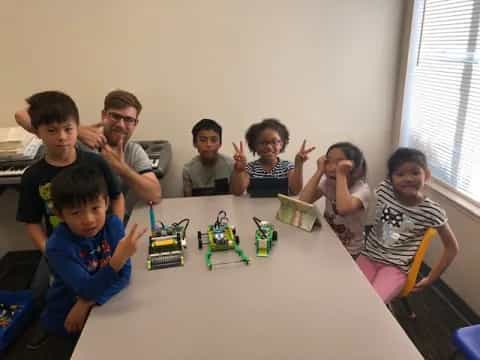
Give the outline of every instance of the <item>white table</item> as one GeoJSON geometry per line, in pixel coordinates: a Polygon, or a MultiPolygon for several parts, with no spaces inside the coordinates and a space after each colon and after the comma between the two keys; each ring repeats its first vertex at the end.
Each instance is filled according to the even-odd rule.
{"type": "MultiPolygon", "coordinates": [[[[130,286],[101,307],[95,308],[91,315],[74,352],[73,359],[265,359],[422,359],[420,354],[366,280],[327,224],[311,233],[280,223],[274,217],[280,202],[275,199],[252,199],[245,197],[220,196],[216,197],[167,199],[155,208],[158,221],[169,223],[188,217],[191,221],[187,234],[186,266],[146,271],[147,241],[146,236],[133,259],[133,272],[130,286]],[[249,266],[239,263],[208,270],[205,263],[205,249],[199,250],[197,244],[197,230],[205,232],[207,225],[213,223],[220,209],[225,210],[240,237],[240,247],[253,259],[249,266]],[[255,228],[252,215],[274,222],[279,233],[279,239],[269,258],[255,258],[254,234],[255,228]]],[[[130,222],[148,226],[148,207],[134,209],[130,222]]],[[[213,253],[213,262],[234,258],[229,253],[213,253]]]]}

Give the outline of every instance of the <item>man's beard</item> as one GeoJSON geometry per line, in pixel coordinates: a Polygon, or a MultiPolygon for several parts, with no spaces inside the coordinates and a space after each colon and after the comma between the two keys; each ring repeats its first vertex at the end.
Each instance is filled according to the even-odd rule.
{"type": "Polygon", "coordinates": [[[123,143],[124,145],[129,138],[127,134],[123,131],[122,130],[108,129],[109,130],[105,132],[105,135],[107,139],[108,144],[111,146],[117,146],[121,138],[122,140],[123,138],[123,143]]]}

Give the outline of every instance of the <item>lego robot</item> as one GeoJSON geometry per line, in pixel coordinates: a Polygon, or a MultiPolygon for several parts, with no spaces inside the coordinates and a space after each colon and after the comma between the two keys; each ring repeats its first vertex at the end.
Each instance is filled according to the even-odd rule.
{"type": "Polygon", "coordinates": [[[274,228],[273,224],[266,221],[261,220],[256,217],[253,217],[253,220],[257,226],[255,233],[256,256],[261,257],[269,257],[271,249],[278,239],[278,233],[274,228]]]}
{"type": "Polygon", "coordinates": [[[169,225],[162,223],[156,223],[152,204],[150,206],[150,213],[151,235],[149,238],[149,246],[147,260],[147,269],[150,270],[184,265],[184,250],[187,246],[185,236],[186,238],[186,231],[189,224],[189,219],[184,219],[176,223],[169,225]]]}
{"type": "Polygon", "coordinates": [[[209,225],[206,233],[198,232],[198,248],[202,249],[204,244],[208,245],[205,257],[207,266],[209,270],[213,270],[213,267],[218,265],[231,263],[233,262],[212,263],[211,257],[213,252],[222,251],[234,250],[241,259],[237,262],[242,262],[248,265],[250,261],[249,257],[247,256],[239,246],[240,239],[236,233],[235,228],[229,225],[228,221],[229,221],[225,211],[222,210],[218,213],[216,221],[213,225],[209,225]],[[204,242],[205,237],[206,241],[204,242]]]}

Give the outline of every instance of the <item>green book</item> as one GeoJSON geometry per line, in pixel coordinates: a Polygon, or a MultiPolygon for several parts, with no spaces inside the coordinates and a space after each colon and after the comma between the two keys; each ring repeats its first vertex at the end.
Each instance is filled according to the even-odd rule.
{"type": "Polygon", "coordinates": [[[292,225],[300,228],[307,231],[312,231],[314,224],[317,219],[317,212],[315,206],[306,202],[290,197],[286,196],[282,194],[278,194],[278,198],[280,202],[280,207],[277,213],[277,219],[284,223],[292,225]]]}

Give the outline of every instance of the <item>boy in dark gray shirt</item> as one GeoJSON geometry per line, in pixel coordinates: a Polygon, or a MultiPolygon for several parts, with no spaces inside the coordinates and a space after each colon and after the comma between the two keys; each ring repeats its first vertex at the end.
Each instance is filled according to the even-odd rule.
{"type": "Polygon", "coordinates": [[[222,128],[218,123],[210,119],[202,119],[192,128],[193,144],[199,154],[183,166],[183,190],[185,196],[217,195],[230,193],[229,187],[230,177],[233,170],[233,159],[218,152],[221,146],[222,140],[222,128]]]}

